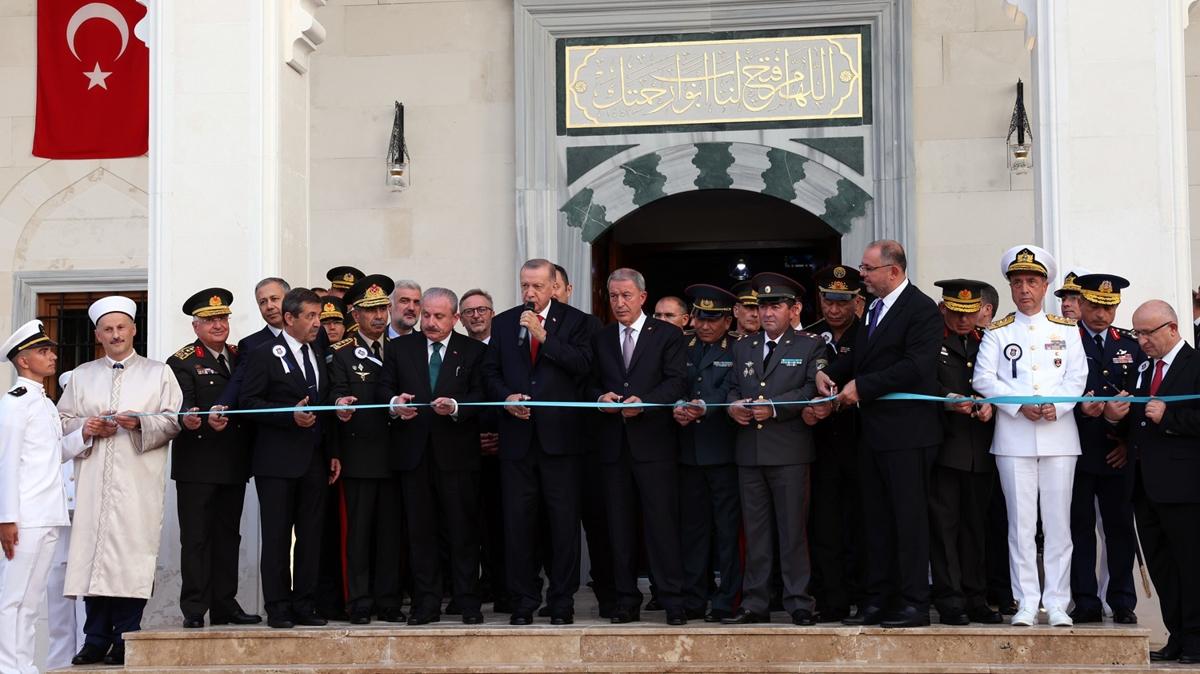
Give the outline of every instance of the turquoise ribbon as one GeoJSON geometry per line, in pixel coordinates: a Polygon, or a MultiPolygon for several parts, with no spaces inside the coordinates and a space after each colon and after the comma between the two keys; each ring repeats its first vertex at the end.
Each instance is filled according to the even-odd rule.
{"type": "MultiPolygon", "coordinates": [[[[909,393],[889,393],[876,400],[906,400],[942,403],[1009,404],[1016,405],[1120,401],[1132,403],[1146,403],[1152,400],[1159,400],[1165,403],[1200,399],[1200,394],[1152,396],[1002,396],[973,398],[940,396],[909,393]]],[[[459,402],[458,407],[499,407],[520,406],[532,408],[597,409],[669,408],[684,406],[689,403],[650,403],[646,402],[628,403],[617,402],[553,401],[526,400],[522,401],[497,401],[459,402]]],[[[151,416],[183,416],[191,414],[201,416],[213,414],[232,415],[383,409],[392,408],[390,403],[372,404],[292,406],[262,409],[231,409],[218,412],[203,410],[192,412],[138,412],[131,415],[136,417],[151,416]]],[[[765,405],[779,406],[805,406],[821,404],[835,400],[835,396],[796,401],[750,401],[742,404],[749,407],[765,405]]],[[[732,406],[739,403],[707,403],[706,407],[723,408],[732,406]]],[[[430,407],[431,403],[410,403],[406,407],[430,407]]],[[[116,415],[105,415],[101,418],[110,419],[116,415]]]]}

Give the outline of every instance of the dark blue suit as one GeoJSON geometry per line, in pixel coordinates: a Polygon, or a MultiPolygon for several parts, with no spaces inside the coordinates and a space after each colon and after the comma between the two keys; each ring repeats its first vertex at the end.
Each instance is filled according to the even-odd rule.
{"type": "MultiPolygon", "coordinates": [[[[1073,411],[1080,436],[1082,453],[1076,465],[1071,506],[1072,557],[1071,578],[1072,595],[1077,611],[1099,611],[1101,607],[1096,576],[1096,505],[1098,501],[1103,524],[1109,579],[1106,600],[1112,609],[1134,609],[1137,599],[1133,576],[1136,542],[1133,507],[1134,469],[1133,456],[1123,468],[1113,468],[1104,458],[1118,443],[1112,428],[1102,417],[1087,417],[1078,404],[1073,411]]],[[[1103,332],[1103,349],[1096,344],[1094,336],[1081,324],[1079,329],[1089,368],[1086,391],[1098,396],[1114,396],[1145,358],[1135,339],[1126,331],[1111,327],[1103,332]]]]}
{"type": "MultiPolygon", "coordinates": [[[[548,605],[555,614],[573,613],[573,597],[579,585],[580,547],[580,478],[584,445],[580,436],[584,412],[569,408],[533,408],[529,420],[518,419],[506,411],[498,413],[507,581],[514,614],[531,614],[541,603],[541,583],[538,572],[539,509],[548,520],[550,544],[548,605]]],[[[516,392],[541,401],[578,401],[581,384],[590,373],[592,361],[589,317],[572,307],[551,300],[544,323],[547,337],[539,346],[536,360],[532,359],[529,336],[521,340],[519,319],[526,307],[518,306],[497,315],[492,324],[492,337],[483,366],[488,398],[500,402],[516,392]]]]}
{"type": "MultiPolygon", "coordinates": [[[[724,407],[708,407],[703,417],[680,429],[680,507],[685,608],[704,612],[711,597],[713,611],[732,614],[736,597],[742,586],[742,563],[738,549],[741,514],[737,467],[734,461],[735,426],[724,407]],[[709,597],[710,568],[720,572],[721,581],[719,589],[709,597]]],[[[732,381],[730,375],[734,366],[732,346],[736,340],[726,335],[714,344],[706,344],[697,337],[691,337],[686,352],[689,389],[685,400],[700,399],[707,403],[725,403],[732,381]]]]}

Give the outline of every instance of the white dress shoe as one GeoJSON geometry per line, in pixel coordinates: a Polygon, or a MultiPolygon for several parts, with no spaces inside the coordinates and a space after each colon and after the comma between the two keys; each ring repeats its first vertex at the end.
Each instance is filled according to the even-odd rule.
{"type": "Polygon", "coordinates": [[[1066,627],[1073,626],[1073,621],[1069,614],[1061,608],[1055,607],[1047,608],[1048,621],[1051,626],[1066,627]]]}
{"type": "Polygon", "coordinates": [[[1038,615],[1036,608],[1031,608],[1021,607],[1011,620],[1011,624],[1015,626],[1032,626],[1037,623],[1038,615]]]}

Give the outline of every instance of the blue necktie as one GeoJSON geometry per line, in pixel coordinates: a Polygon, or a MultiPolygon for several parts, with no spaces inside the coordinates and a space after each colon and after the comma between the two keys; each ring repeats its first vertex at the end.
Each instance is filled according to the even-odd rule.
{"type": "MultiPolygon", "coordinates": [[[[301,345],[302,367],[307,387],[315,393],[317,389],[316,375],[311,365],[309,355],[309,348],[308,344],[301,345]]],[[[315,397],[312,397],[309,402],[315,401],[315,397]]]]}
{"type": "Polygon", "coordinates": [[[870,310],[868,328],[868,336],[870,338],[877,327],[883,304],[882,300],[875,301],[870,310]]]}

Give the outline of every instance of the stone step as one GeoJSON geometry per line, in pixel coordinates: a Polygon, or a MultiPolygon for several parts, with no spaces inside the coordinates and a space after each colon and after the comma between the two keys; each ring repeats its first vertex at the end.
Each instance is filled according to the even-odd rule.
{"type": "Polygon", "coordinates": [[[537,626],[526,627],[441,625],[417,627],[347,626],[277,630],[261,627],[197,630],[151,630],[128,635],[127,668],[131,671],[200,671],[209,672],[456,671],[587,672],[610,671],[880,671],[1024,671],[1066,665],[1062,671],[1095,674],[1105,668],[1148,667],[1149,630],[1104,626],[1068,628],[992,626],[936,627],[899,630],[856,627],[797,627],[789,625],[721,626],[602,625],[598,624],[563,627],[537,626]]]}
{"type": "MultiPolygon", "coordinates": [[[[142,674],[177,674],[185,672],[200,674],[358,674],[408,674],[419,672],[438,674],[538,674],[605,673],[640,674],[667,672],[682,674],[701,674],[716,673],[741,674],[753,672],[807,674],[1200,674],[1200,668],[1171,665],[1121,665],[1115,666],[958,664],[907,663],[903,664],[797,662],[782,664],[743,663],[739,664],[723,662],[701,663],[689,663],[629,665],[614,664],[535,666],[524,664],[463,664],[436,666],[426,665],[279,665],[147,667],[127,667],[121,671],[142,674]]],[[[59,671],[81,671],[85,667],[59,671]]]]}

